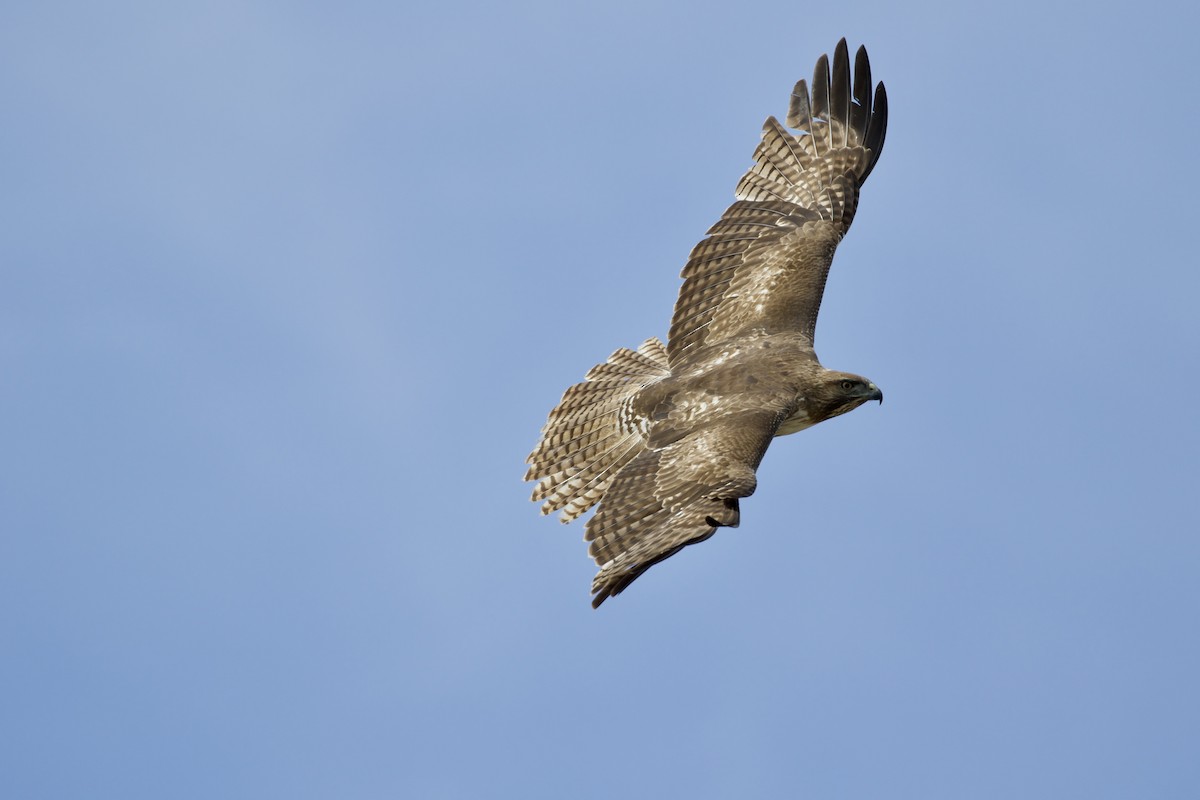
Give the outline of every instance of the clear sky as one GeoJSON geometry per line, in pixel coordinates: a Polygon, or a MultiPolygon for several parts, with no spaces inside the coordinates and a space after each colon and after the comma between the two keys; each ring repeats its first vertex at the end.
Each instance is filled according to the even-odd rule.
{"type": "Polygon", "coordinates": [[[1197,212],[1197,15],[1180,3],[671,3],[7,3],[0,12],[0,795],[9,798],[1107,798],[1200,797],[1200,473],[1197,212]],[[741,524],[657,567],[595,612],[582,527],[540,517],[520,479],[544,418],[563,390],[616,348],[665,334],[685,254],[728,204],[767,114],[784,115],[791,86],[842,36],[867,47],[892,104],[887,144],[832,269],[816,343],[824,364],[870,376],[888,399],[771,446],[741,524]]]}

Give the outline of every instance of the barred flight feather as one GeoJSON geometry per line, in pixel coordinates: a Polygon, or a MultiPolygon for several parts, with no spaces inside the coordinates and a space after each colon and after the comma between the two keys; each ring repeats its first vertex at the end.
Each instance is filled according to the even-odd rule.
{"type": "Polygon", "coordinates": [[[623,466],[645,448],[645,433],[640,423],[625,409],[629,402],[643,388],[668,376],[665,346],[655,338],[643,343],[636,351],[624,348],[615,351],[607,360],[588,371],[583,382],[574,385],[567,390],[559,404],[550,414],[540,442],[527,459],[529,466],[525,479],[539,481],[532,495],[535,501],[545,501],[541,509],[544,514],[561,511],[561,521],[568,522],[584,513],[598,502],[612,479],[623,466]]]}

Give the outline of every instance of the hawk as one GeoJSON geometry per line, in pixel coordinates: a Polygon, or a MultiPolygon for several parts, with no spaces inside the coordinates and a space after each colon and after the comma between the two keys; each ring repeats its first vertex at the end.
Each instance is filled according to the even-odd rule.
{"type": "Polygon", "coordinates": [[[739,501],[756,491],[756,471],[773,437],[794,433],[883,397],[880,388],[862,376],[824,368],[814,352],[814,331],[825,283],[837,245],[850,227],[862,186],[878,160],[885,136],[888,107],[883,83],[873,86],[866,48],[858,48],[852,72],[846,40],[836,46],[831,67],[826,54],[816,62],[811,92],[803,79],[792,90],[785,128],[772,116],[765,121],[753,165],[736,186],[736,200],[692,251],[686,263],[666,345],[652,337],[635,350],[621,348],[586,374],[584,381],[569,388],[543,428],[541,440],[528,459],[527,481],[538,481],[532,497],[546,515],[557,510],[568,523],[599,503],[584,532],[599,570],[592,584],[593,608],[620,592],[652,566],[740,521],[739,501]]]}

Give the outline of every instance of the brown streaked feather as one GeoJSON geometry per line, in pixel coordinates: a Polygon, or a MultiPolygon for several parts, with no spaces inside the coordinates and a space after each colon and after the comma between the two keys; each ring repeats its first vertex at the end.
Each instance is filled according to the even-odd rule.
{"type": "Polygon", "coordinates": [[[672,370],[698,357],[705,348],[745,334],[794,331],[812,341],[824,286],[836,246],[853,221],[860,187],[878,159],[886,130],[886,93],[882,84],[872,88],[870,65],[864,48],[859,48],[852,71],[845,39],[835,47],[832,68],[826,55],[816,62],[811,91],[803,79],[797,83],[789,101],[787,124],[800,132],[792,134],[772,116],[763,126],[762,140],[754,152],[755,162],[736,185],[736,201],[693,250],[682,271],[683,284],[676,303],[667,345],[672,370]]]}
{"type": "Polygon", "coordinates": [[[569,388],[558,405],[550,414],[538,446],[526,459],[530,466],[524,479],[538,481],[531,498],[536,502],[545,501],[542,508],[544,515],[559,510],[564,523],[577,518],[598,502],[621,468],[646,448],[646,433],[628,411],[628,403],[642,388],[669,376],[665,347],[656,339],[649,339],[635,351],[623,348],[614,352],[607,361],[590,369],[584,381],[569,388]]]}
{"type": "Polygon", "coordinates": [[[788,407],[749,410],[693,433],[665,447],[644,451],[627,464],[610,486],[598,510],[587,524],[585,538],[592,543],[589,552],[601,568],[593,583],[594,607],[619,592],[651,566],[686,546],[709,538],[719,526],[737,527],[739,519],[737,499],[751,495],[756,487],[755,471],[779,425],[789,415],[788,407]]]}

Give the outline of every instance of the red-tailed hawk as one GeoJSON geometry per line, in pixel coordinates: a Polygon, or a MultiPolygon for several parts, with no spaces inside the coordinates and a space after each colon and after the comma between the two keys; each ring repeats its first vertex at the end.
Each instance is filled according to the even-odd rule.
{"type": "Polygon", "coordinates": [[[836,46],[831,70],[825,54],[816,63],[811,95],[803,79],[792,90],[786,128],[768,117],[751,167],[736,187],[736,200],[689,255],[666,346],[652,337],[635,350],[620,349],[566,392],[543,429],[541,441],[529,457],[526,479],[539,481],[531,498],[569,523],[599,502],[599,509],[586,525],[585,538],[600,569],[593,582],[593,607],[619,593],[651,566],[712,535],[719,527],[739,525],[739,500],[755,492],[757,468],[772,438],[801,430],[883,397],[880,389],[864,377],[823,368],[813,350],[814,331],[825,282],[836,247],[852,223],[861,187],[878,160],[885,137],[887,106],[884,85],[873,86],[866,49],[858,48],[852,73],[845,39],[836,46]]]}

